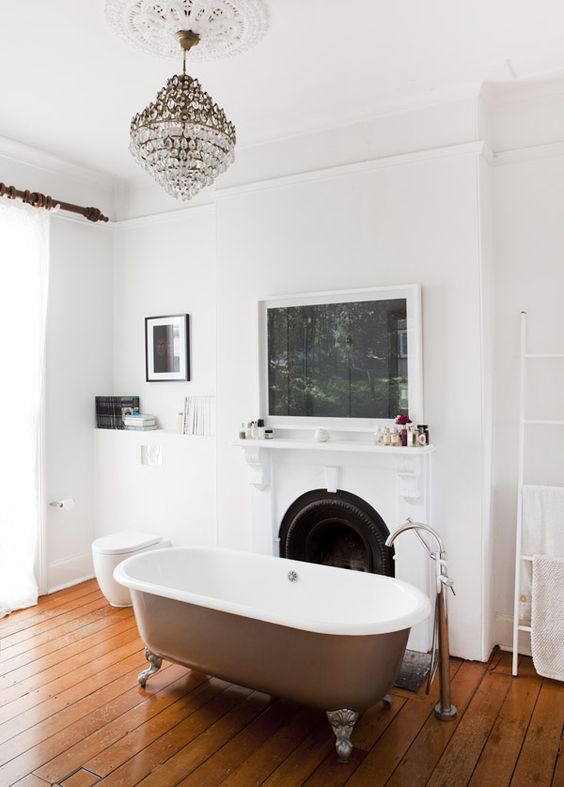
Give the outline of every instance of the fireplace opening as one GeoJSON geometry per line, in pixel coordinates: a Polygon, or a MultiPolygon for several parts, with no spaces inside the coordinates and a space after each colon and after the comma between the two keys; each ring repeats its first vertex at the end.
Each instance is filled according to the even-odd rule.
{"type": "Polygon", "coordinates": [[[334,493],[320,488],[301,495],[288,509],[283,518],[280,529],[280,553],[282,557],[372,573],[394,576],[393,550],[384,545],[389,532],[384,521],[371,505],[356,495],[340,490],[334,493]]]}

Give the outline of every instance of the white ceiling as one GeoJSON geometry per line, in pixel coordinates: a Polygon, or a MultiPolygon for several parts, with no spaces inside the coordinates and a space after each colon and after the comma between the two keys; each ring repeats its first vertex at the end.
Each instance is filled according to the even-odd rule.
{"type": "MultiPolygon", "coordinates": [[[[237,126],[239,146],[250,146],[272,139],[364,119],[390,108],[435,98],[488,79],[522,78],[564,69],[564,5],[561,0],[485,0],[385,0],[268,0],[271,18],[270,29],[263,41],[243,56],[189,67],[237,126]]],[[[174,70],[172,62],[135,51],[115,36],[104,22],[104,0],[0,0],[0,135],[126,180],[145,178],[127,152],[130,117],[145,106],[174,70]]]]}

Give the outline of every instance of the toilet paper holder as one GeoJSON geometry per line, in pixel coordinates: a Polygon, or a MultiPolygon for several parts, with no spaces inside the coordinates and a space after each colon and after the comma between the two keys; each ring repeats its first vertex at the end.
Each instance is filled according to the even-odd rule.
{"type": "Polygon", "coordinates": [[[69,498],[65,499],[57,500],[49,502],[49,506],[55,508],[62,510],[69,510],[73,508],[76,504],[74,498],[69,498]]]}

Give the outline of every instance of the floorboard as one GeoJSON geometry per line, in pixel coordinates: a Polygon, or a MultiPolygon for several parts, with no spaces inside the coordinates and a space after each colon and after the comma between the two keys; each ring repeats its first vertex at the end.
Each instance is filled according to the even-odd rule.
{"type": "Polygon", "coordinates": [[[551,784],[556,766],[562,739],[562,732],[564,724],[564,684],[544,678],[539,694],[527,731],[511,783],[513,787],[520,787],[532,784],[551,784]]]}
{"type": "Polygon", "coordinates": [[[427,697],[423,687],[416,693],[394,689],[391,709],[378,703],[362,715],[352,736],[355,747],[349,765],[337,764],[333,735],[322,711],[301,706],[166,663],[142,690],[135,679],[146,663],[131,609],[110,608],[93,580],[40,599],[38,606],[17,612],[0,621],[0,786],[129,787],[216,787],[302,787],[384,786],[393,787],[504,787],[564,787],[564,684],[537,676],[530,659],[520,658],[519,679],[511,678],[511,655],[496,650],[487,664],[451,659],[452,697],[459,711],[455,722],[441,722],[433,715],[439,687],[435,686],[427,697]]]}
{"type": "Polygon", "coordinates": [[[421,785],[426,784],[465,713],[467,707],[485,674],[486,665],[476,662],[464,662],[451,683],[452,693],[452,700],[458,711],[457,719],[449,723],[438,720],[431,712],[422,728],[394,771],[387,784],[396,787],[403,787],[407,785],[421,785]]]}

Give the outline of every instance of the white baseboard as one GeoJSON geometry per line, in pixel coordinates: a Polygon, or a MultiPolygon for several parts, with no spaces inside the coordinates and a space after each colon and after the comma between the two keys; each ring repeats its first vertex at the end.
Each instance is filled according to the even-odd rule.
{"type": "Polygon", "coordinates": [[[77,555],[70,558],[52,563],[47,568],[47,579],[48,593],[52,593],[75,585],[94,577],[94,573],[91,553],[81,555],[77,555]]]}
{"type": "MultiPolygon", "coordinates": [[[[512,616],[498,613],[495,618],[496,640],[501,650],[512,652],[513,648],[513,620],[512,616]]],[[[527,656],[531,656],[530,635],[528,632],[519,632],[519,644],[518,649],[520,653],[527,656]]]]}

